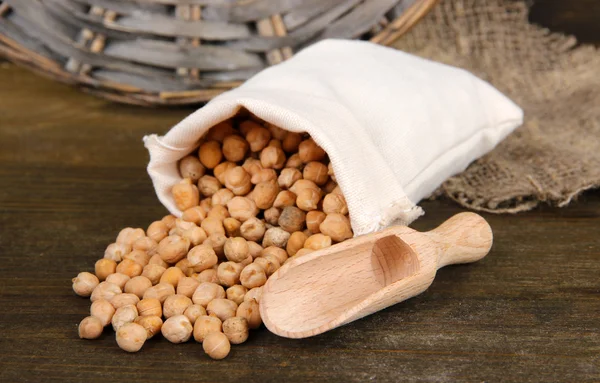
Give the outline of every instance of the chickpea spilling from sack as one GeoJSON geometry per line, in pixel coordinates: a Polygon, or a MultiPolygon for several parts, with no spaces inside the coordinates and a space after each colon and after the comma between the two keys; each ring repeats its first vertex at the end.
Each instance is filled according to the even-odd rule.
{"type": "Polygon", "coordinates": [[[230,120],[213,127],[203,139],[197,152],[180,160],[179,169],[183,180],[172,188],[172,195],[176,205],[183,213],[180,219],[170,215],[151,223],[147,229],[124,228],[95,265],[95,273],[83,272],[73,279],[73,289],[77,294],[91,299],[90,315],[79,324],[80,338],[97,339],[107,325],[113,325],[118,346],[129,353],[139,351],[147,340],[160,333],[172,343],[182,343],[192,339],[202,343],[204,351],[213,359],[222,359],[230,353],[230,344],[240,344],[247,340],[250,329],[257,329],[262,324],[259,309],[262,287],[273,273],[289,260],[349,239],[353,236],[348,215],[348,207],[337,183],[326,153],[306,134],[288,132],[264,122],[253,120],[236,121],[230,120]]]}

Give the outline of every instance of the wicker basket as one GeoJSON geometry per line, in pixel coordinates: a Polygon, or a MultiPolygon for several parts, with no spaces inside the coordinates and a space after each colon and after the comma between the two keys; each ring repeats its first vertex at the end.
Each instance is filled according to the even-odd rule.
{"type": "Polygon", "coordinates": [[[408,30],[435,4],[435,0],[121,0],[0,0],[0,54],[18,64],[62,82],[76,85],[84,90],[118,102],[144,105],[189,104],[204,102],[224,91],[236,86],[266,66],[278,63],[292,56],[294,52],[323,38],[360,38],[383,44],[389,44],[408,30]]]}

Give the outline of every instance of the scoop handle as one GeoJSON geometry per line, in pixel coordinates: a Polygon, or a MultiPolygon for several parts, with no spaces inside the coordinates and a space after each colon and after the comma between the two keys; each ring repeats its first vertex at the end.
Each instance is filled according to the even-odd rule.
{"type": "Polygon", "coordinates": [[[438,260],[438,269],[447,265],[474,262],[480,260],[488,254],[491,248],[493,241],[493,236],[491,228],[485,219],[477,214],[469,212],[464,212],[455,215],[433,230],[425,233],[428,237],[436,243],[440,249],[438,260]]]}

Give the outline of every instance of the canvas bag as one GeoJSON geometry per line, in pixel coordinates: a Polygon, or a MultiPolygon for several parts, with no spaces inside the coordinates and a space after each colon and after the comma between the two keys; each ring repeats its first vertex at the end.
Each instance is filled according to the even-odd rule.
{"type": "Polygon", "coordinates": [[[469,163],[491,150],[523,121],[523,112],[518,106],[486,82],[461,69],[426,60],[400,51],[366,42],[341,40],[325,40],[303,50],[287,61],[264,70],[239,87],[220,95],[176,125],[165,136],[150,135],[143,138],[150,155],[148,170],[160,202],[174,215],[181,216],[170,194],[171,187],[180,181],[177,161],[195,150],[201,137],[214,125],[231,117],[243,108],[264,120],[291,132],[307,132],[329,155],[337,181],[347,201],[353,230],[356,236],[373,232],[394,224],[409,224],[424,212],[415,204],[431,193],[447,178],[465,169],[469,163]]]}

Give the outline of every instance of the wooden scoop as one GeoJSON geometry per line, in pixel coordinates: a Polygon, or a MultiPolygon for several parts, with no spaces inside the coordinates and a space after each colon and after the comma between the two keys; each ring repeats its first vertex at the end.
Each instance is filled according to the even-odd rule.
{"type": "Polygon", "coordinates": [[[489,252],[493,238],[491,228],[481,216],[473,213],[461,213],[454,216],[432,231],[422,233],[405,226],[392,227],[379,232],[354,238],[328,248],[313,252],[289,261],[270,277],[263,289],[260,305],[262,320],[270,331],[281,336],[291,338],[302,338],[316,335],[358,319],[415,296],[423,292],[431,285],[438,269],[449,264],[467,263],[479,260],[489,252]]]}

